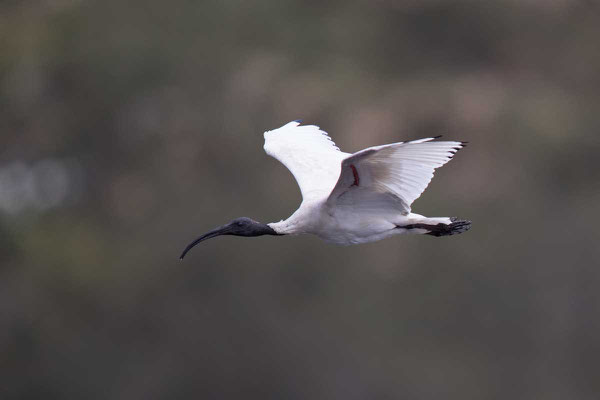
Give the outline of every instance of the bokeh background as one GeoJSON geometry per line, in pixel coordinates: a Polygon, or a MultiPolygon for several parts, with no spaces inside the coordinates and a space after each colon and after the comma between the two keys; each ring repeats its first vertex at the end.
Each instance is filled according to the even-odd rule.
{"type": "Polygon", "coordinates": [[[560,0],[454,1],[435,0],[307,1],[8,0],[0,3],[0,393],[2,399],[166,399],[596,399],[600,390],[600,245],[600,171],[598,167],[600,116],[600,5],[594,1],[560,0]],[[343,150],[353,152],[368,146],[441,134],[471,143],[440,171],[412,210],[430,216],[457,216],[473,220],[472,231],[453,237],[406,236],[354,247],[335,247],[310,236],[252,239],[224,237],[201,244],[180,263],[179,252],[193,237],[236,217],[248,216],[267,223],[288,217],[302,199],[290,172],[263,153],[263,132],[298,118],[323,127],[343,150]]]}

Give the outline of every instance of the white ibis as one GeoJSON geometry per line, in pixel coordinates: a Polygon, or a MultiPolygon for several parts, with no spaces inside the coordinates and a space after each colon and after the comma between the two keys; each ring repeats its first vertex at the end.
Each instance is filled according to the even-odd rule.
{"type": "Polygon", "coordinates": [[[371,147],[352,154],[341,152],[326,133],[313,125],[301,125],[301,121],[297,120],[264,134],[266,153],[283,163],[293,174],[300,188],[303,200],[299,208],[287,219],[279,222],[263,224],[246,217],[236,219],[201,236],[187,246],[180,257],[182,259],[190,249],[200,242],[221,235],[244,236],[314,234],[328,242],[344,245],[367,243],[400,234],[426,234],[436,236],[443,236],[461,233],[469,229],[472,222],[448,217],[429,218],[411,212],[411,205],[424,191],[433,177],[434,170],[448,162],[458,150],[465,146],[467,142],[449,141],[434,141],[437,137],[371,147]]]}

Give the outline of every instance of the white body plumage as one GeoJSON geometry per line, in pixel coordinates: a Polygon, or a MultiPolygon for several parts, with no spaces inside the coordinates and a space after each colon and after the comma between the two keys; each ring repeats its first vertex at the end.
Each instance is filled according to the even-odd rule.
{"type": "Polygon", "coordinates": [[[279,234],[291,234],[312,233],[329,242],[346,245],[376,241],[396,234],[413,233],[431,233],[437,236],[462,232],[470,227],[465,220],[458,223],[449,218],[429,218],[411,212],[410,205],[425,189],[431,180],[435,169],[445,164],[465,143],[455,141],[435,141],[431,138],[372,147],[353,154],[341,152],[325,132],[312,125],[301,126],[299,121],[293,121],[277,129],[265,132],[265,151],[285,165],[295,177],[302,192],[303,201],[299,209],[285,221],[267,224],[279,234]]]}

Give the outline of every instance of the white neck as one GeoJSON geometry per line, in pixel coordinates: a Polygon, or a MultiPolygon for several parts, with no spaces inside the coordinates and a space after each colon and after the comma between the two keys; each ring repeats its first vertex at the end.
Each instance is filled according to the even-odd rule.
{"type": "Polygon", "coordinates": [[[269,226],[279,234],[286,235],[303,233],[299,228],[298,224],[293,221],[291,217],[286,220],[283,220],[279,222],[268,223],[267,225],[269,226]]]}
{"type": "Polygon", "coordinates": [[[269,223],[268,225],[278,233],[283,234],[290,234],[288,235],[307,233],[314,233],[315,228],[322,222],[321,205],[317,204],[303,202],[300,207],[287,219],[279,222],[269,223]]]}

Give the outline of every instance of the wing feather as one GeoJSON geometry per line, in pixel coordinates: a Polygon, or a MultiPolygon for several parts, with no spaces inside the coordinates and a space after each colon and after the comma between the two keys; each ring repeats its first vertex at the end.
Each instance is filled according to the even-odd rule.
{"type": "Polygon", "coordinates": [[[403,142],[369,148],[353,154],[343,160],[340,176],[336,185],[328,199],[329,205],[340,205],[361,208],[366,206],[361,202],[383,202],[404,214],[410,213],[412,204],[423,192],[431,181],[435,169],[440,167],[449,161],[458,150],[466,145],[464,142],[450,141],[431,141],[436,138],[428,138],[407,142],[403,142]]]}
{"type": "Polygon", "coordinates": [[[304,199],[321,195],[326,196],[330,193],[337,181],[340,174],[342,160],[349,155],[340,151],[328,135],[317,126],[311,125],[300,126],[300,121],[293,121],[277,129],[264,132],[265,142],[264,148],[267,154],[275,158],[287,167],[296,179],[304,199]]]}

